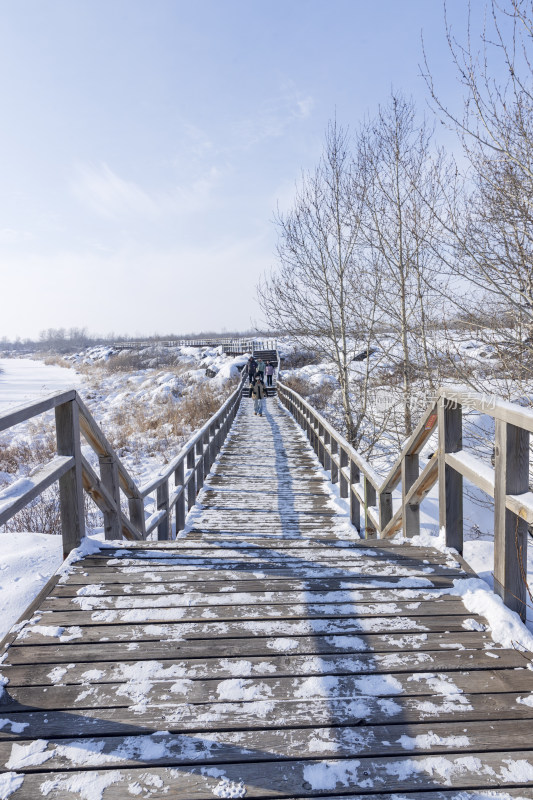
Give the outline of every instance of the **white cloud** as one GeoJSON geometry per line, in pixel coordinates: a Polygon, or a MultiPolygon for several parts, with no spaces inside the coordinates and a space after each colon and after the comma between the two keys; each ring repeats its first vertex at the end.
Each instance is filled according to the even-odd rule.
{"type": "Polygon", "coordinates": [[[310,116],[314,105],[314,99],[310,96],[297,100],[296,103],[302,118],[306,118],[310,116]]]}
{"type": "Polygon", "coordinates": [[[209,168],[188,182],[169,186],[167,190],[162,192],[148,192],[135,182],[127,180],[121,177],[105,163],[98,166],[86,165],[79,165],[71,189],[81,203],[98,215],[111,220],[138,218],[148,222],[161,217],[203,212],[210,205],[215,187],[220,177],[220,170],[214,167],[209,168]]]}
{"type": "Polygon", "coordinates": [[[73,185],[73,190],[78,199],[98,214],[111,219],[132,214],[154,216],[157,212],[157,206],[153,199],[134,182],[125,180],[112,170],[105,162],[98,166],[84,165],[79,165],[76,179],[73,185]]]}
{"type": "Polygon", "coordinates": [[[282,137],[292,124],[297,120],[306,119],[311,115],[315,100],[310,96],[303,96],[291,81],[282,86],[278,96],[264,100],[254,116],[243,119],[237,125],[239,140],[244,146],[251,146],[263,140],[282,137]]]}

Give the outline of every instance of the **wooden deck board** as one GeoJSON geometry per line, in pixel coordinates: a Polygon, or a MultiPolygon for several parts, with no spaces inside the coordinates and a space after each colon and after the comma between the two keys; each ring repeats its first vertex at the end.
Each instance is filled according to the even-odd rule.
{"type": "MultiPolygon", "coordinates": [[[[136,737],[118,736],[101,737],[98,741],[99,764],[114,767],[137,766],[143,748],[150,747],[156,752],[151,765],[186,765],[201,762],[207,764],[274,760],[296,760],[304,754],[310,758],[321,758],[325,752],[336,758],[349,758],[365,756],[402,756],[407,752],[401,741],[424,737],[427,741],[416,750],[419,754],[432,752],[439,753],[449,751],[449,737],[459,737],[463,743],[459,751],[466,752],[502,749],[502,732],[506,739],[505,750],[521,750],[531,731],[531,722],[527,720],[503,720],[498,723],[464,722],[358,727],[291,728],[280,730],[219,731],[210,733],[208,740],[184,734],[166,733],[154,736],[146,733],[138,743],[136,737]]],[[[72,749],[93,746],[96,740],[59,737],[43,744],[41,752],[46,753],[46,762],[29,767],[30,771],[53,771],[72,768],[72,749]]],[[[7,763],[11,755],[13,741],[1,740],[0,745],[0,763],[7,763]]],[[[28,748],[31,741],[22,738],[17,742],[20,748],[28,748]]]]}
{"type": "MultiPolygon", "coordinates": [[[[259,767],[252,763],[219,764],[218,769],[210,770],[195,765],[151,768],[148,781],[144,767],[108,771],[104,797],[123,800],[128,785],[170,787],[171,797],[186,800],[212,800],[213,796],[225,796],[225,783],[231,793],[242,787],[242,795],[228,795],[258,798],[279,797],[292,798],[296,795],[316,797],[324,794],[324,789],[333,789],[340,784],[344,791],[360,796],[367,794],[366,788],[379,786],[383,791],[396,791],[400,780],[405,790],[438,789],[442,786],[442,778],[424,756],[412,755],[403,757],[350,759],[322,762],[317,760],[288,762],[284,761],[262,762],[259,767]],[[315,790],[312,781],[324,788],[315,790]]],[[[472,754],[468,760],[460,754],[441,755],[440,764],[447,763],[449,767],[448,785],[456,789],[490,788],[497,782],[500,789],[509,781],[509,761],[532,764],[533,751],[518,751],[509,756],[496,752],[479,752],[472,754]],[[476,765],[476,772],[468,768],[468,763],[476,765]]],[[[70,787],[79,786],[78,772],[55,773],[47,788],[47,796],[51,798],[64,798],[70,787]]],[[[35,800],[43,783],[40,773],[28,773],[18,794],[19,798],[35,800]]],[[[529,792],[533,787],[533,778],[525,782],[529,792]]]]}
{"type": "Polygon", "coordinates": [[[22,666],[4,666],[3,673],[9,680],[9,687],[65,685],[112,683],[126,682],[137,666],[154,677],[164,678],[185,677],[192,680],[209,678],[224,679],[235,677],[270,677],[274,675],[289,676],[384,674],[403,672],[411,674],[418,672],[446,672],[496,669],[500,670],[522,668],[528,664],[522,653],[508,650],[493,650],[410,652],[343,654],[318,652],[306,655],[272,655],[276,652],[271,647],[267,661],[263,656],[243,656],[239,654],[224,657],[212,655],[208,658],[180,658],[178,653],[160,653],[156,663],[142,658],[144,651],[140,649],[140,658],[135,658],[137,651],[119,650],[114,660],[75,663],[71,662],[64,666],[36,663],[31,650],[22,666]]]}
{"type": "Polygon", "coordinates": [[[39,601],[37,610],[6,649],[2,671],[7,681],[0,713],[0,768],[24,777],[13,799],[75,800],[94,790],[104,800],[133,797],[203,800],[219,796],[300,799],[317,796],[385,800],[533,799],[533,702],[531,656],[493,644],[486,620],[467,611],[459,598],[448,593],[456,579],[473,575],[461,559],[426,548],[390,541],[361,541],[336,509],[311,451],[291,419],[269,399],[265,419],[252,416],[247,402],[190,518],[189,533],[174,542],[135,542],[108,548],[75,564],[39,601]]]}

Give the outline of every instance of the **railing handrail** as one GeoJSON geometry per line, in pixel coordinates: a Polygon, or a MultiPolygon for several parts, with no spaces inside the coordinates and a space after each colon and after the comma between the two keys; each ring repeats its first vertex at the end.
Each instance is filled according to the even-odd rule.
{"type": "Polygon", "coordinates": [[[186,339],[160,340],[139,340],[114,343],[112,346],[117,349],[136,349],[154,347],[212,347],[223,346],[227,352],[239,353],[257,350],[277,350],[277,340],[272,338],[264,339],[259,339],[248,337],[241,338],[237,337],[232,338],[208,338],[186,339]]]}
{"type": "Polygon", "coordinates": [[[462,483],[464,477],[494,499],[494,588],[507,605],[525,618],[527,583],[527,524],[533,524],[533,493],[529,489],[529,433],[533,431],[533,411],[497,397],[469,391],[457,386],[443,386],[429,404],[415,429],[402,448],[393,466],[385,476],[379,475],[371,466],[324,417],[296,392],[278,381],[278,397],[304,429],[324,468],[331,472],[332,483],[340,483],[340,496],[350,499],[351,522],[360,530],[361,505],[364,509],[365,537],[389,537],[402,529],[404,536],[411,537],[420,533],[419,511],[421,502],[435,484],[439,482],[439,529],[444,530],[446,545],[462,553],[463,539],[462,483]],[[495,419],[494,468],[462,448],[462,406],[495,419]],[[430,436],[437,431],[439,438],[438,450],[420,472],[419,453],[430,436]],[[401,503],[394,513],[392,491],[401,481],[402,487],[401,503]]]}
{"type": "Polygon", "coordinates": [[[238,386],[232,394],[226,400],[220,408],[201,428],[194,432],[190,439],[184,444],[178,454],[169,464],[165,466],[164,471],[152,478],[139,489],[140,495],[143,498],[155,491],[164,481],[168,479],[187,455],[197,444],[216,421],[235,400],[238,394],[242,392],[242,385],[246,376],[243,374],[238,386]]]}
{"type": "Polygon", "coordinates": [[[65,556],[79,544],[84,533],[83,489],[89,494],[103,513],[106,538],[144,539],[157,526],[159,539],[168,539],[170,535],[170,514],[176,506],[176,532],[183,529],[186,513],[191,507],[225,439],[240,403],[244,373],[238,386],[220,407],[199,430],[195,432],[161,473],[139,488],[75,389],[55,393],[12,409],[0,417],[0,431],[55,409],[56,420],[57,456],[29,477],[17,481],[0,491],[0,525],[4,524],[54,483],[59,481],[61,516],[65,556]],[[81,453],[81,434],[99,457],[100,477],[81,453]],[[155,514],[145,521],[144,499],[153,492],[157,493],[155,514]],[[126,495],[129,507],[129,519],[121,508],[121,491],[126,495]],[[169,481],[174,473],[174,490],[170,492],[169,481]]]}
{"type": "Polygon", "coordinates": [[[337,443],[348,451],[356,461],[359,467],[369,479],[374,487],[378,490],[383,480],[382,477],[370,464],[366,459],[357,452],[341,434],[337,432],[333,426],[307,401],[296,392],[278,380],[277,385],[278,391],[282,390],[299,398],[302,404],[320,423],[323,427],[337,443]]]}

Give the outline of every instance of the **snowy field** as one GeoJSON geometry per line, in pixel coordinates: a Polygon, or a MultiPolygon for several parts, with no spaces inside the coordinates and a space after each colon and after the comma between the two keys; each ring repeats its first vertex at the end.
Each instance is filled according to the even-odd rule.
{"type": "Polygon", "coordinates": [[[0,415],[6,413],[9,409],[36,399],[41,396],[72,388],[78,388],[83,385],[83,378],[74,370],[52,365],[47,365],[42,362],[26,358],[24,359],[0,359],[0,415]]]}

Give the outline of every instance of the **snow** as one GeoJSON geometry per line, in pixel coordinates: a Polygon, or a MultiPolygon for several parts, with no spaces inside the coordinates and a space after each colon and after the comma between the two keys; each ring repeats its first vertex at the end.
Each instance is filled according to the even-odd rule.
{"type": "Polygon", "coordinates": [[[507,648],[519,648],[525,650],[533,651],[533,634],[524,624],[517,613],[512,611],[506,607],[500,597],[492,592],[491,587],[484,581],[478,578],[454,579],[452,589],[444,590],[443,593],[453,594],[461,597],[465,606],[469,612],[477,614],[487,619],[487,629],[491,634],[493,641],[507,648]]]}
{"type": "Polygon", "coordinates": [[[268,647],[275,650],[279,652],[288,652],[298,648],[299,644],[298,640],[280,637],[279,638],[272,639],[267,642],[268,647]]]}
{"type": "MultiPolygon", "coordinates": [[[[484,566],[483,577],[487,578],[487,565],[492,580],[484,580],[480,578],[454,579],[454,588],[443,592],[453,594],[461,597],[468,611],[484,617],[489,622],[487,627],[475,620],[467,618],[462,625],[468,630],[490,630],[493,640],[506,647],[518,647],[533,651],[533,620],[525,625],[517,614],[506,607],[500,597],[493,592],[492,566],[493,562],[493,542],[470,542],[470,547],[465,549],[465,556],[472,552],[477,553],[477,558],[472,559],[477,567],[484,566]],[[476,543],[481,548],[475,548],[476,543]]],[[[458,554],[453,548],[445,547],[445,530],[440,530],[437,535],[424,531],[418,536],[401,541],[415,546],[434,547],[451,559],[458,554]]],[[[528,549],[528,558],[533,564],[533,548],[531,545],[528,549]]]]}
{"type": "Polygon", "coordinates": [[[17,721],[6,718],[0,718],[0,731],[7,726],[11,727],[10,728],[10,733],[22,733],[25,729],[25,728],[29,727],[29,723],[21,723],[17,721]]]}
{"type": "Polygon", "coordinates": [[[425,750],[429,750],[435,747],[445,747],[453,749],[467,747],[470,743],[468,736],[452,735],[442,737],[430,731],[426,734],[420,734],[414,737],[409,736],[405,734],[400,737],[397,741],[404,750],[413,750],[418,749],[425,750]]]}
{"type": "Polygon", "coordinates": [[[52,792],[57,792],[65,791],[79,794],[80,800],[102,800],[105,789],[112,785],[123,781],[125,777],[118,771],[112,771],[101,774],[94,772],[84,772],[70,776],[43,781],[40,787],[40,791],[45,798],[52,792]]]}
{"type": "Polygon", "coordinates": [[[233,701],[248,701],[263,700],[272,694],[272,689],[267,685],[263,683],[254,683],[253,681],[236,678],[221,681],[217,687],[217,695],[220,700],[233,701]]]}
{"type": "MultiPolygon", "coordinates": [[[[337,697],[342,695],[343,680],[334,676],[324,675],[320,676],[314,676],[297,683],[294,692],[294,697],[298,699],[309,699],[337,697]]],[[[397,679],[390,675],[370,675],[353,679],[353,689],[350,687],[350,692],[356,691],[362,695],[367,696],[395,695],[403,693],[403,687],[397,679]]]]}
{"type": "Polygon", "coordinates": [[[324,762],[305,765],[303,772],[304,781],[310,784],[311,790],[318,791],[335,790],[339,784],[346,787],[351,783],[358,784],[358,769],[361,762],[356,760],[351,761],[331,762],[324,762]]]}
{"type": "Polygon", "coordinates": [[[0,638],[4,637],[11,627],[30,604],[47,581],[60,565],[63,557],[61,536],[36,533],[1,533],[0,538],[1,555],[0,566],[0,638]]]}
{"type": "Polygon", "coordinates": [[[456,686],[451,677],[432,673],[415,673],[408,678],[408,682],[417,682],[424,681],[433,694],[448,697],[452,697],[457,694],[462,694],[464,691],[456,686]]]}
{"type": "Polygon", "coordinates": [[[20,775],[14,772],[8,772],[6,773],[0,774],[0,800],[6,800],[23,785],[24,775],[20,775]]]}
{"type": "Polygon", "coordinates": [[[83,384],[83,378],[75,372],[75,370],[53,365],[46,365],[42,362],[31,359],[0,359],[0,416],[4,414],[9,410],[23,404],[31,402],[41,396],[73,388],[77,388],[83,384]]]}
{"type": "Polygon", "coordinates": [[[225,775],[213,790],[214,795],[221,798],[240,798],[246,796],[246,789],[242,781],[236,782],[230,780],[225,775]]]}
{"type": "Polygon", "coordinates": [[[482,631],[486,630],[486,626],[478,621],[471,618],[467,618],[462,621],[462,626],[465,630],[474,631],[482,631]]]}
{"type": "Polygon", "coordinates": [[[525,705],[531,707],[533,707],[533,694],[532,692],[529,696],[517,698],[516,702],[520,704],[525,705]]]}

